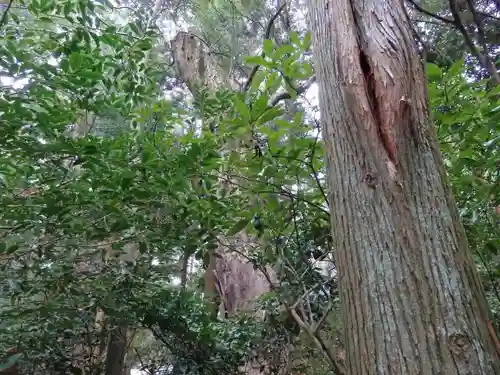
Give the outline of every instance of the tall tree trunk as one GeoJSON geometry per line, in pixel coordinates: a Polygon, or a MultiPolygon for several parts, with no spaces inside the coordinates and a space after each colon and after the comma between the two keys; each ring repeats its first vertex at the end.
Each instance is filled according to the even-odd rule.
{"type": "Polygon", "coordinates": [[[127,335],[128,331],[125,326],[120,326],[111,332],[106,357],[106,366],[105,375],[123,375],[124,362],[127,349],[127,335]]]}
{"type": "MultiPolygon", "coordinates": [[[[213,297],[215,291],[222,301],[219,311],[224,312],[227,316],[244,309],[253,310],[256,298],[270,290],[270,285],[265,276],[260,270],[256,269],[245,259],[231,250],[235,248],[244,253],[248,249],[259,245],[255,239],[243,231],[230,238],[218,237],[219,245],[205,262],[204,291],[213,297]]],[[[191,33],[179,32],[171,43],[173,57],[181,77],[195,97],[201,88],[213,91],[225,88],[235,88],[239,86],[223,73],[215,60],[207,52],[198,38],[191,33]]],[[[250,361],[241,370],[248,375],[258,374],[262,373],[260,364],[250,361]]],[[[211,303],[216,314],[219,301],[215,297],[211,303]]],[[[227,147],[234,147],[232,144],[227,147]]]]}
{"type": "Polygon", "coordinates": [[[357,375],[374,374],[500,374],[499,357],[494,344],[494,332],[489,330],[488,309],[484,293],[470,255],[467,242],[445,174],[434,129],[429,116],[425,77],[411,33],[410,25],[400,0],[310,0],[309,5],[309,21],[312,32],[324,136],[326,143],[332,226],[345,322],[348,373],[357,375]]]}
{"type": "MultiPolygon", "coordinates": [[[[204,276],[205,284],[204,291],[213,296],[217,290],[222,293],[221,298],[226,301],[226,305],[235,306],[226,312],[230,314],[249,301],[270,290],[270,286],[262,272],[247,265],[248,262],[235,254],[230,254],[232,245],[242,251],[251,245],[258,246],[256,240],[242,232],[232,238],[226,239],[219,239],[220,246],[216,250],[217,256],[213,254],[203,262],[206,272],[204,276]],[[234,278],[229,281],[230,285],[226,285],[227,274],[239,273],[240,279],[246,283],[236,282],[234,278]]],[[[179,32],[171,43],[173,56],[180,75],[195,97],[201,88],[213,91],[225,88],[234,88],[239,86],[222,72],[217,63],[207,52],[198,38],[191,33],[179,32]]]]}

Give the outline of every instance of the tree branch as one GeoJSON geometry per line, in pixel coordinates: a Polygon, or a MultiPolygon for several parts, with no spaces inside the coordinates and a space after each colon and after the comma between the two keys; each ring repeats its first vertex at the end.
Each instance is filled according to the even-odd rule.
{"type": "Polygon", "coordinates": [[[457,7],[456,0],[449,0],[449,4],[451,12],[454,18],[454,23],[457,28],[462,35],[465,43],[469,49],[472,54],[477,58],[481,66],[490,73],[490,75],[495,84],[500,84],[500,78],[496,69],[492,63],[488,55],[483,55],[477,48],[465,27],[460,18],[459,11],[457,7]]]}
{"type": "MultiPolygon", "coordinates": [[[[283,1],[283,3],[279,8],[276,13],[272,16],[267,25],[264,37],[264,40],[268,39],[272,30],[272,27],[275,21],[279,15],[285,7],[287,3],[283,1]]],[[[256,65],[252,70],[244,86],[243,92],[244,91],[245,93],[249,89],[253,79],[255,75],[260,67],[260,65],[256,65]]],[[[261,56],[263,58],[265,57],[265,53],[266,52],[262,51],[261,56]]]]}
{"type": "Polygon", "coordinates": [[[326,309],[323,312],[323,314],[319,320],[315,325],[313,329],[313,331],[315,334],[320,330],[324,323],[327,317],[330,313],[334,306],[332,302],[330,300],[329,302],[326,309]]]}
{"type": "MultiPolygon", "coordinates": [[[[287,99],[291,99],[291,94],[286,91],[281,92],[275,94],[275,95],[271,97],[268,103],[268,107],[272,108],[273,107],[277,105],[280,101],[287,99]]],[[[308,79],[305,83],[299,86],[295,89],[297,95],[299,95],[303,93],[316,81],[316,77],[312,75],[312,77],[308,79]]]]}
{"type": "MultiPolygon", "coordinates": [[[[324,344],[321,339],[318,339],[318,335],[314,333],[310,326],[304,322],[298,314],[295,308],[293,308],[278,294],[278,298],[285,308],[285,309],[294,319],[299,326],[313,341],[316,346],[321,352],[325,358],[327,360],[335,375],[344,375],[346,372],[345,368],[332,356],[330,352],[324,344]]],[[[261,269],[272,290],[276,290],[276,285],[272,281],[272,280],[266,269],[261,269]]]]}
{"type": "Polygon", "coordinates": [[[424,8],[417,3],[413,0],[407,0],[416,10],[426,15],[441,21],[448,24],[455,25],[455,21],[451,19],[444,17],[429,11],[424,8]]]}
{"type": "Polygon", "coordinates": [[[484,63],[488,65],[485,67],[490,74],[492,79],[496,84],[500,84],[500,77],[494,64],[490,57],[486,40],[485,36],[485,32],[483,26],[476,10],[474,4],[472,0],[467,0],[468,5],[474,21],[476,25],[477,29],[477,38],[480,45],[483,51],[484,63]]]}

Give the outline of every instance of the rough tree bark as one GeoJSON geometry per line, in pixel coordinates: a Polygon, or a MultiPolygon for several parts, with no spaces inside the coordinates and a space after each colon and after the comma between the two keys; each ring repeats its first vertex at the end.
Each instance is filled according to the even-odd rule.
{"type": "Polygon", "coordinates": [[[120,326],[115,329],[110,335],[107,353],[106,356],[105,375],[123,375],[123,370],[125,357],[128,347],[128,340],[129,330],[124,326],[120,326]]]}
{"type": "Polygon", "coordinates": [[[499,357],[494,344],[494,332],[489,327],[488,309],[484,293],[470,255],[467,242],[445,174],[436,136],[429,116],[425,77],[412,36],[409,23],[400,0],[310,0],[309,4],[309,21],[312,32],[324,136],[326,144],[333,235],[335,242],[335,256],[339,272],[346,336],[348,373],[357,375],[374,374],[500,374],[499,357]]]}

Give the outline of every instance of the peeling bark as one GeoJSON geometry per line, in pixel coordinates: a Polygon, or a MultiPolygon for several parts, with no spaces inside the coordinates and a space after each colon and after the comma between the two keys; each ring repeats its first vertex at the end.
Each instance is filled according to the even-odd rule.
{"type": "Polygon", "coordinates": [[[500,374],[499,357],[488,329],[488,309],[483,290],[469,252],[467,242],[445,174],[437,140],[429,115],[425,78],[401,0],[310,0],[309,5],[309,21],[312,32],[324,136],[326,145],[333,237],[335,241],[346,336],[347,366],[349,374],[500,374]]]}
{"type": "Polygon", "coordinates": [[[179,32],[171,42],[173,58],[180,75],[193,95],[195,97],[200,88],[205,88],[211,91],[223,88],[227,88],[238,89],[238,84],[221,72],[216,60],[206,49],[201,40],[195,35],[191,33],[179,32]]]}

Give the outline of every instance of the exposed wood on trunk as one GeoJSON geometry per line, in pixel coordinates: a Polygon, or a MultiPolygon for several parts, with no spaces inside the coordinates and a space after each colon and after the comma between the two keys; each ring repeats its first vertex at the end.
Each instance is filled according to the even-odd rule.
{"type": "Polygon", "coordinates": [[[212,91],[223,88],[227,88],[238,89],[238,84],[229,77],[222,73],[214,57],[208,52],[200,39],[195,34],[183,32],[179,32],[171,42],[172,53],[177,68],[183,80],[186,84],[194,97],[202,87],[212,91]]]}
{"type": "Polygon", "coordinates": [[[210,311],[214,319],[216,318],[219,310],[220,299],[220,295],[218,295],[217,279],[216,274],[216,257],[214,253],[209,253],[206,257],[204,264],[204,286],[203,290],[206,301],[207,300],[210,311]]]}
{"type": "Polygon", "coordinates": [[[417,50],[414,45],[409,24],[401,0],[314,0],[309,2],[309,21],[313,36],[323,129],[327,152],[332,225],[346,333],[347,368],[349,374],[500,374],[499,358],[488,330],[488,310],[484,293],[470,255],[467,242],[445,174],[435,132],[429,117],[425,79],[417,50]]]}

